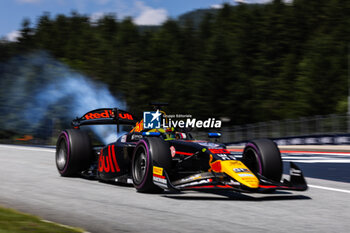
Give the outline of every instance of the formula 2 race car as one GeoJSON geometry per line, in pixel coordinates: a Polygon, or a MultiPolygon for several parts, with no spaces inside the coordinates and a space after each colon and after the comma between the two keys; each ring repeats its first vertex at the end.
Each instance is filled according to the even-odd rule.
{"type": "MultiPolygon", "coordinates": [[[[107,108],[105,109],[97,109],[87,113],[82,117],[72,121],[73,129],[63,130],[58,137],[56,151],[56,163],[58,171],[64,177],[81,176],[108,182],[132,182],[137,191],[151,193],[167,190],[173,192],[179,192],[187,190],[215,190],[220,189],[244,192],[272,192],[277,189],[303,191],[308,188],[302,172],[294,163],[290,163],[290,179],[281,181],[283,170],[283,165],[279,149],[273,141],[266,139],[253,140],[246,144],[241,159],[237,159],[223,144],[198,140],[194,140],[189,132],[161,128],[149,130],[144,129],[142,120],[137,122],[131,113],[118,109],[107,108]],[[129,132],[120,137],[116,142],[102,146],[92,146],[91,140],[88,134],[79,128],[84,125],[97,125],[99,124],[116,124],[119,132],[119,125],[130,125],[135,127],[129,132]]],[[[210,137],[217,137],[219,134],[211,133],[210,137]]]]}

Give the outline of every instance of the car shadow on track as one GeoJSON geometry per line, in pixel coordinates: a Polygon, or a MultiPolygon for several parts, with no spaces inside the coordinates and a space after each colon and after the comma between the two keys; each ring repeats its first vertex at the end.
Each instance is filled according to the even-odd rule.
{"type": "Polygon", "coordinates": [[[272,194],[258,194],[258,196],[254,196],[247,194],[233,192],[221,191],[213,191],[209,192],[202,192],[197,194],[192,192],[191,195],[183,195],[182,193],[178,194],[166,193],[161,196],[172,199],[185,200],[192,200],[221,201],[269,201],[290,200],[309,200],[312,198],[304,195],[295,195],[289,192],[284,192],[278,191],[272,194]],[[209,193],[208,196],[204,196],[203,193],[209,193]],[[215,194],[215,196],[211,195],[209,196],[209,194],[215,194]]]}
{"type": "MultiPolygon", "coordinates": [[[[159,195],[166,198],[181,200],[188,200],[224,201],[268,201],[291,200],[308,200],[313,198],[303,195],[295,195],[294,193],[286,191],[275,191],[274,193],[268,194],[258,193],[260,194],[252,193],[242,193],[223,190],[213,190],[209,191],[195,191],[176,193],[165,191],[162,193],[149,193],[144,195],[159,195]]],[[[114,186],[126,187],[134,190],[133,184],[128,183],[124,183],[112,181],[104,181],[93,179],[88,179],[85,177],[76,177],[79,178],[95,181],[106,184],[114,186]]]]}

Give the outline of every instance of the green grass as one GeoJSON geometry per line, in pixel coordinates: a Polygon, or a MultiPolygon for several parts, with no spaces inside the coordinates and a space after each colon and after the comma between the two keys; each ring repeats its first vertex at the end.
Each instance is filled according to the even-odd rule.
{"type": "Polygon", "coordinates": [[[78,228],[65,227],[55,223],[47,222],[35,216],[18,212],[14,210],[0,207],[0,233],[72,233],[83,232],[83,230],[78,228]]]}

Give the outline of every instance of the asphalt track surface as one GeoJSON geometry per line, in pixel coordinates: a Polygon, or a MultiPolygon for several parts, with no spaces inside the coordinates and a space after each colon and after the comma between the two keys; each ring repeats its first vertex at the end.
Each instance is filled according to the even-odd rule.
{"type": "Polygon", "coordinates": [[[295,161],[303,169],[310,187],[307,192],[277,192],[273,194],[243,194],[223,192],[216,194],[193,192],[182,194],[145,194],[137,193],[133,187],[108,184],[79,178],[64,178],[59,176],[56,170],[54,159],[54,149],[0,145],[0,205],[13,208],[40,216],[44,219],[83,228],[90,232],[226,232],[349,232],[350,226],[350,181],[349,177],[350,161],[350,154],[336,152],[332,154],[322,153],[285,153],[282,158],[286,161],[295,161]],[[331,175],[331,179],[326,178],[331,175]]]}

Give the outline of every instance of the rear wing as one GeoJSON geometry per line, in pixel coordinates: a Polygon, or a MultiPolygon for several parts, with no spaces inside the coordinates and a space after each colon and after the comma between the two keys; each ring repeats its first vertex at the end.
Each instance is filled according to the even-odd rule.
{"type": "Polygon", "coordinates": [[[74,128],[78,128],[83,125],[108,125],[106,124],[112,125],[114,124],[119,126],[120,124],[125,125],[135,125],[137,122],[136,118],[130,113],[120,109],[114,108],[102,108],[100,109],[96,109],[86,113],[81,118],[77,118],[72,121],[71,123],[74,128]]]}

